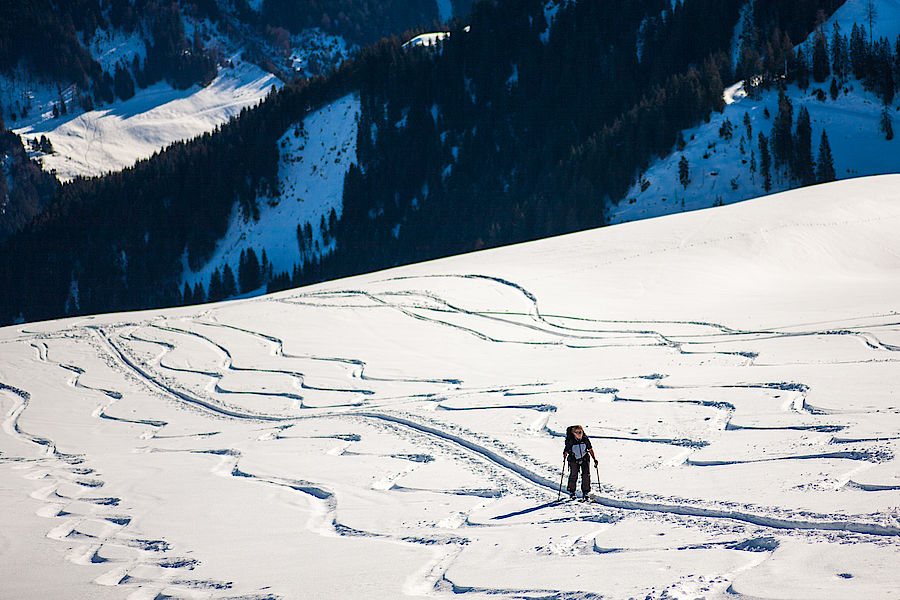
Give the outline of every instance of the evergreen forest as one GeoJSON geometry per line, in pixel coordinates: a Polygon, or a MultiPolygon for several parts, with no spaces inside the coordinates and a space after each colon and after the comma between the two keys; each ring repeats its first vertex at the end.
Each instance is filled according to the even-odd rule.
{"type": "MultiPolygon", "coordinates": [[[[900,41],[871,40],[855,32],[822,32],[826,52],[797,56],[792,40],[802,40],[841,4],[838,0],[757,0],[738,67],[732,70],[731,43],[744,0],[658,0],[567,2],[548,25],[542,0],[480,0],[467,18],[454,21],[439,49],[401,45],[422,28],[375,42],[328,74],[291,83],[210,134],[175,145],[120,172],[58,185],[34,178],[34,193],[47,196],[47,207],[23,228],[0,243],[0,323],[215,300],[264,285],[271,291],[454,254],[602,226],[609,203],[619,200],[647,165],[677,148],[680,132],[723,110],[723,86],[750,73],[762,75],[755,84],[764,88],[805,80],[823,81],[823,71],[853,75],[886,98],[897,90],[900,41]],[[300,257],[291,273],[273,273],[264,255],[244,253],[239,272],[216,273],[208,286],[179,287],[183,263],[197,268],[207,262],[237,203],[246,219],[255,218],[257,197],[277,194],[278,138],[307,114],[348,93],[358,93],[362,104],[358,141],[358,161],[345,176],[342,215],[323,224],[337,249],[322,257],[300,257]]],[[[764,141],[776,164],[789,164],[798,178],[812,183],[818,176],[792,144],[796,137],[793,115],[782,115],[790,141],[764,141]]],[[[345,2],[309,3],[334,17],[345,2]]]]}

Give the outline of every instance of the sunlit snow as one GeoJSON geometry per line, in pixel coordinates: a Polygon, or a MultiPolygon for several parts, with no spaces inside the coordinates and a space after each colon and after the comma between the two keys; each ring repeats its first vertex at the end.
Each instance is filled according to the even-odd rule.
{"type": "Polygon", "coordinates": [[[0,329],[0,581],[10,598],[307,598],[355,597],[386,598],[739,598],[895,598],[900,582],[900,369],[896,368],[900,346],[900,175],[834,182],[705,211],[679,214],[431,262],[246,300],[193,307],[28,324],[0,329]],[[564,429],[575,422],[586,427],[600,462],[591,503],[557,504],[564,429]]]}
{"type": "Polygon", "coordinates": [[[26,139],[38,138],[45,134],[50,140],[56,152],[38,157],[46,171],[55,170],[60,180],[68,180],[78,176],[92,176],[123,169],[177,141],[187,140],[212,130],[240,112],[244,108],[259,103],[273,87],[281,87],[281,80],[257,67],[234,56],[234,68],[223,68],[208,87],[195,85],[186,90],[175,90],[168,83],[160,82],[137,92],[133,98],[88,112],[74,113],[58,118],[52,118],[52,110],[49,105],[21,124],[10,125],[14,132],[26,139]]]}

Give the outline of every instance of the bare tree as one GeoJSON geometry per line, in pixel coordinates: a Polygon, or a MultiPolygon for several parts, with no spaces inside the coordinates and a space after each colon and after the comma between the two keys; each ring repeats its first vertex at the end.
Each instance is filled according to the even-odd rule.
{"type": "Polygon", "coordinates": [[[869,26],[870,44],[872,44],[874,23],[877,22],[878,12],[875,0],[866,0],[864,8],[864,14],[869,26]]]}

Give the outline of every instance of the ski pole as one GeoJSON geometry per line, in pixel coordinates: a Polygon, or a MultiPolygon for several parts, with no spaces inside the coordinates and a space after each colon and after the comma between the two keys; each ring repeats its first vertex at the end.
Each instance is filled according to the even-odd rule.
{"type": "Polygon", "coordinates": [[[597,476],[598,494],[599,494],[601,490],[600,485],[600,480],[598,462],[595,461],[595,469],[597,476]]]}
{"type": "Polygon", "coordinates": [[[558,492],[558,496],[557,500],[558,502],[561,498],[561,490],[564,476],[565,472],[566,457],[564,454],[563,461],[563,466],[562,466],[560,482],[558,492]]]}

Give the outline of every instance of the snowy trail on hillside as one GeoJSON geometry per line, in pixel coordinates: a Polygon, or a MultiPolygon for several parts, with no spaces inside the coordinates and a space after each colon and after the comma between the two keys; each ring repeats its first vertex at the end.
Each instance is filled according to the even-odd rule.
{"type": "MultiPolygon", "coordinates": [[[[0,535],[0,555],[29,564],[10,592],[25,595],[41,588],[43,568],[62,575],[68,597],[259,599],[350,594],[364,585],[372,597],[567,598],[890,598],[898,582],[893,568],[900,556],[900,407],[896,400],[900,320],[891,301],[895,277],[869,278],[857,271],[848,287],[833,266],[841,244],[816,255],[819,269],[800,264],[781,294],[807,293],[805,303],[820,298],[823,269],[830,268],[831,304],[770,306],[743,291],[744,278],[715,279],[715,294],[745,298],[718,310],[702,309],[700,293],[678,306],[696,268],[715,278],[707,262],[691,260],[698,248],[714,248],[726,271],[747,268],[730,253],[732,240],[801,232],[818,240],[879,239],[892,222],[891,204],[879,204],[878,218],[841,218],[842,210],[807,191],[817,210],[805,217],[802,195],[789,205],[795,216],[783,226],[728,234],[752,210],[789,206],[776,198],[720,210],[701,223],[682,216],[668,222],[629,225],[646,240],[640,249],[621,246],[615,228],[342,281],[250,300],[208,306],[30,324],[0,330],[0,502],[17,510],[23,524],[0,535]],[[591,503],[558,503],[563,431],[572,422],[583,424],[601,461],[591,503]],[[668,282],[665,311],[651,307],[668,282]],[[559,252],[571,257],[560,276],[559,252]],[[3,548],[26,548],[12,557],[3,548]]],[[[893,246],[880,255],[868,247],[866,259],[891,276],[893,246]]]]}

